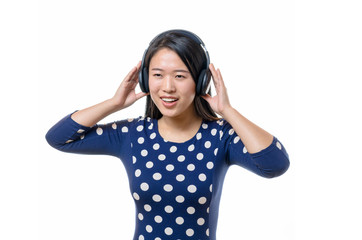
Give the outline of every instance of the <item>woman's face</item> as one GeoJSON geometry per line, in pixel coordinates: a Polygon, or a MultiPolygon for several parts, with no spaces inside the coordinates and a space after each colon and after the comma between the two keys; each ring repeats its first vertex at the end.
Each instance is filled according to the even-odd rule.
{"type": "Polygon", "coordinates": [[[195,97],[195,83],[191,75],[186,66],[178,55],[173,51],[167,48],[162,48],[151,59],[149,67],[149,86],[151,98],[158,108],[164,117],[181,117],[187,114],[195,114],[193,102],[195,97]]]}

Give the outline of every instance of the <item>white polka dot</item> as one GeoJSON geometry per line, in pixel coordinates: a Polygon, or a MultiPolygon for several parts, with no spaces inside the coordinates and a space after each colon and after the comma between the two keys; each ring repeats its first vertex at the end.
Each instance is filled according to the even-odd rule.
{"type": "Polygon", "coordinates": [[[204,218],[200,218],[197,220],[197,224],[201,226],[201,224],[202,226],[205,222],[204,218]]]}
{"type": "Polygon", "coordinates": [[[145,143],[144,142],[144,138],[143,137],[139,137],[138,139],[138,143],[141,144],[145,143]]]}
{"type": "Polygon", "coordinates": [[[78,133],[79,133],[79,134],[84,132],[86,130],[80,129],[76,132],[78,133]]]}
{"type": "Polygon", "coordinates": [[[154,139],[156,137],[156,133],[152,133],[150,136],[150,139],[154,139]]]}
{"type": "Polygon", "coordinates": [[[73,140],[68,140],[64,143],[69,143],[75,141],[73,140]]]}
{"type": "Polygon", "coordinates": [[[176,180],[180,182],[184,181],[185,180],[185,176],[183,174],[179,174],[176,176],[176,180]]]}
{"type": "Polygon", "coordinates": [[[229,135],[233,135],[234,133],[234,129],[232,127],[229,131],[229,135]]]}
{"type": "Polygon", "coordinates": [[[141,155],[144,157],[148,155],[148,151],[145,149],[141,151],[141,155]]]}
{"type": "Polygon", "coordinates": [[[185,156],[184,155],[180,155],[177,159],[179,162],[183,162],[185,160],[185,156]]]}
{"type": "Polygon", "coordinates": [[[170,153],[171,152],[173,153],[177,151],[177,147],[176,146],[172,146],[170,149],[170,153]]]}
{"type": "Polygon", "coordinates": [[[202,138],[202,134],[201,133],[197,133],[196,136],[197,140],[200,140],[202,138]]]}
{"type": "Polygon", "coordinates": [[[281,144],[279,143],[281,142],[276,142],[276,146],[281,150],[282,148],[281,144]]]}
{"type": "Polygon", "coordinates": [[[169,205],[168,204],[165,208],[165,212],[170,213],[174,212],[173,211],[173,207],[169,205]]]}
{"type": "Polygon", "coordinates": [[[84,139],[85,135],[81,135],[83,136],[80,136],[80,139],[84,139]]]}
{"type": "Polygon", "coordinates": [[[197,189],[198,188],[194,185],[189,185],[187,189],[190,193],[195,193],[197,189]]]}
{"type": "Polygon", "coordinates": [[[244,145],[243,152],[243,153],[247,153],[248,152],[245,146],[244,145]]]}
{"type": "Polygon", "coordinates": [[[166,156],[164,154],[160,154],[158,157],[159,160],[162,161],[166,159],[166,156]]]}
{"type": "Polygon", "coordinates": [[[167,185],[164,185],[164,190],[168,192],[171,192],[173,190],[173,186],[169,184],[165,184],[167,185]]]}
{"type": "Polygon", "coordinates": [[[176,198],[176,201],[179,203],[181,203],[185,201],[185,199],[182,195],[178,195],[176,198]]]}
{"type": "Polygon", "coordinates": [[[182,217],[178,217],[175,219],[176,223],[180,225],[184,223],[184,219],[182,217]]]}
{"type": "Polygon", "coordinates": [[[189,207],[188,206],[187,211],[189,214],[194,214],[195,212],[195,208],[193,207],[189,207]]]}
{"type": "Polygon", "coordinates": [[[159,237],[157,237],[153,240],[163,240],[159,237]]]}
{"type": "Polygon", "coordinates": [[[144,218],[143,214],[141,213],[139,213],[138,216],[139,220],[143,220],[144,218]]]}
{"type": "Polygon", "coordinates": [[[112,127],[115,131],[117,129],[117,125],[118,124],[114,123],[113,122],[112,127]]]}
{"type": "Polygon", "coordinates": [[[148,161],[146,164],[147,169],[148,168],[152,168],[154,164],[153,163],[152,161],[148,161]]]}
{"type": "Polygon", "coordinates": [[[210,192],[212,192],[213,187],[212,183],[209,188],[210,192]]]}
{"type": "Polygon", "coordinates": [[[151,130],[153,127],[153,123],[151,123],[148,128],[149,129],[151,130]]]}
{"type": "Polygon", "coordinates": [[[186,230],[186,235],[190,237],[194,235],[194,230],[190,228],[186,230]]]}
{"type": "Polygon", "coordinates": [[[188,166],[187,164],[187,169],[190,171],[194,171],[195,169],[195,165],[193,164],[189,164],[188,166]]]}
{"type": "Polygon", "coordinates": [[[219,132],[220,136],[220,140],[221,140],[223,136],[223,132],[220,130],[219,132]]]}
{"type": "Polygon", "coordinates": [[[217,132],[217,128],[216,130],[215,128],[211,130],[211,134],[214,136],[215,136],[217,132]]]}
{"type": "Polygon", "coordinates": [[[209,213],[209,206],[207,209],[207,213],[209,213]]]}
{"type": "Polygon", "coordinates": [[[188,151],[190,151],[190,152],[194,150],[195,148],[196,147],[192,144],[188,147],[188,151]]]}
{"type": "Polygon", "coordinates": [[[172,228],[168,227],[167,228],[166,227],[164,231],[166,235],[171,235],[173,232],[172,228]]]}
{"type": "Polygon", "coordinates": [[[98,127],[96,131],[96,132],[98,135],[102,135],[103,131],[103,129],[99,127],[98,127]]]}
{"type": "Polygon", "coordinates": [[[217,156],[218,150],[218,149],[217,147],[214,151],[214,155],[217,156]]]}
{"type": "Polygon", "coordinates": [[[210,169],[212,169],[214,166],[213,162],[208,162],[207,164],[207,168],[210,169]]]}
{"type": "Polygon", "coordinates": [[[135,172],[135,176],[138,177],[141,175],[141,170],[140,169],[136,169],[135,172]]]}
{"type": "Polygon", "coordinates": [[[147,183],[143,182],[143,184],[142,182],[140,186],[141,190],[146,191],[149,189],[149,185],[147,183]]]}
{"type": "Polygon", "coordinates": [[[148,225],[146,227],[146,231],[150,233],[151,233],[153,229],[152,226],[148,225]]]}
{"type": "Polygon", "coordinates": [[[139,195],[135,192],[134,191],[133,196],[135,200],[139,200],[140,199],[139,195]]]}
{"type": "Polygon", "coordinates": [[[142,235],[140,235],[138,239],[139,240],[144,240],[144,236],[142,235]]]}
{"type": "Polygon", "coordinates": [[[207,200],[206,197],[200,197],[198,201],[200,204],[205,204],[207,200]]]}
{"type": "Polygon", "coordinates": [[[126,132],[128,132],[128,128],[125,126],[123,127],[122,127],[121,131],[125,133],[126,132]]]}
{"type": "Polygon", "coordinates": [[[156,180],[160,180],[162,177],[163,176],[159,173],[154,173],[153,175],[153,179],[156,180]]]}
{"type": "Polygon", "coordinates": [[[203,129],[207,129],[208,128],[208,124],[204,123],[203,122],[202,127],[203,129]]]}
{"type": "Polygon", "coordinates": [[[133,164],[135,164],[137,160],[135,156],[132,156],[133,164]]]}
{"type": "Polygon", "coordinates": [[[209,236],[209,227],[206,231],[206,235],[209,236]]]}
{"type": "Polygon", "coordinates": [[[155,150],[158,150],[160,147],[161,146],[157,143],[156,142],[153,146],[154,151],[155,150]]]}
{"type": "Polygon", "coordinates": [[[210,141],[206,141],[204,145],[206,149],[207,148],[210,148],[211,146],[211,142],[210,141]]]}
{"type": "Polygon", "coordinates": [[[204,156],[203,153],[198,153],[196,157],[198,160],[202,160],[204,156]]]}
{"type": "Polygon", "coordinates": [[[156,194],[154,195],[153,195],[152,199],[156,202],[160,202],[162,199],[160,195],[156,194]]]}
{"type": "Polygon", "coordinates": [[[174,169],[174,165],[170,164],[169,163],[166,167],[167,170],[169,171],[173,171],[174,169]]]}
{"type": "Polygon", "coordinates": [[[157,223],[161,223],[163,219],[161,216],[158,215],[154,217],[155,222],[157,223]]]}
{"type": "Polygon", "coordinates": [[[203,173],[201,173],[201,175],[200,173],[198,177],[200,181],[205,181],[206,179],[206,175],[203,173]]]}
{"type": "Polygon", "coordinates": [[[137,131],[140,132],[142,131],[144,127],[141,125],[140,125],[137,127],[137,131]]]}
{"type": "Polygon", "coordinates": [[[235,145],[240,139],[239,135],[238,137],[237,135],[234,139],[233,143],[234,142],[235,145]]]}
{"type": "Polygon", "coordinates": [[[152,209],[150,205],[148,204],[146,204],[145,203],[144,208],[147,212],[150,212],[152,209]]]}

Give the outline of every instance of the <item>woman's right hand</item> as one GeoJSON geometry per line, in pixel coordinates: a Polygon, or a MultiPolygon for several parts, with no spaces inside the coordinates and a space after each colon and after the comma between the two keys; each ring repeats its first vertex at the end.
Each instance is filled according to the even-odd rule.
{"type": "Polygon", "coordinates": [[[112,100],[114,105],[116,106],[117,110],[120,110],[128,107],[141,98],[149,94],[142,92],[136,94],[135,89],[139,81],[138,76],[140,70],[141,62],[139,62],[128,74],[124,79],[115,94],[111,100],[112,100]]]}
{"type": "Polygon", "coordinates": [[[72,114],[71,118],[78,123],[85,126],[90,127],[97,123],[108,115],[120,110],[126,108],[134,103],[134,102],[148,94],[142,92],[137,94],[135,93],[135,89],[137,85],[138,81],[138,73],[140,68],[141,62],[139,62],[136,67],[133,68],[124,79],[113,97],[105,101],[87,108],[83,109],[72,114]]]}

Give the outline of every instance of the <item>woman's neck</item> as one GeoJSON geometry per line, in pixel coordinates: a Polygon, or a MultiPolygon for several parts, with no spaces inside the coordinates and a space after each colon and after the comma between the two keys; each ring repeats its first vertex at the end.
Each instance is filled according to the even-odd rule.
{"type": "Polygon", "coordinates": [[[202,118],[196,114],[185,114],[179,117],[170,117],[164,116],[158,120],[158,130],[162,137],[167,140],[177,142],[184,142],[192,138],[196,134],[199,129],[202,122],[202,118]]]}

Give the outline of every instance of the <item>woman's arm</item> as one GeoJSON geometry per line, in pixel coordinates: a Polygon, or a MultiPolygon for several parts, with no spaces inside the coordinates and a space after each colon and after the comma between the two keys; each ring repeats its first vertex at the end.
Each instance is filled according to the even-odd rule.
{"type": "Polygon", "coordinates": [[[212,97],[208,95],[204,96],[204,99],[208,101],[213,110],[222,116],[230,125],[237,134],[241,141],[241,143],[229,128],[229,136],[231,137],[227,151],[227,161],[230,165],[235,164],[239,165],[261,176],[269,178],[280,176],[288,169],[290,164],[288,155],[282,144],[273,136],[247,119],[231,106],[223,80],[219,69],[215,70],[214,66],[211,63],[210,67],[217,94],[216,96],[212,97]]]}
{"type": "Polygon", "coordinates": [[[228,121],[233,128],[244,144],[249,153],[255,153],[260,151],[266,148],[271,144],[273,140],[273,136],[247,119],[231,106],[220,70],[216,70],[213,64],[210,64],[210,68],[215,86],[217,94],[216,96],[212,97],[208,95],[204,96],[204,99],[208,101],[213,110],[219,114],[227,121],[228,121]]]}
{"type": "Polygon", "coordinates": [[[92,126],[107,116],[122,109],[126,108],[134,103],[134,102],[147,95],[146,93],[141,92],[136,94],[135,89],[138,83],[138,74],[140,67],[141,62],[139,62],[136,67],[131,70],[122,82],[120,86],[113,97],[107,100],[95,105],[79,111],[75,112],[71,117],[74,121],[84,126],[90,127],[92,126]]]}

